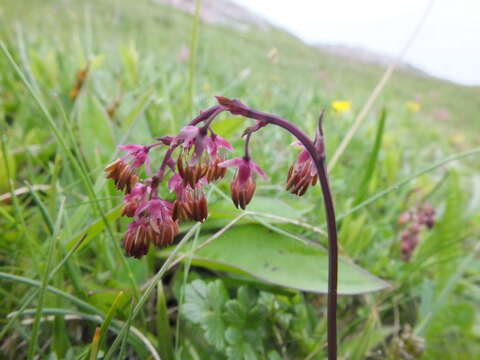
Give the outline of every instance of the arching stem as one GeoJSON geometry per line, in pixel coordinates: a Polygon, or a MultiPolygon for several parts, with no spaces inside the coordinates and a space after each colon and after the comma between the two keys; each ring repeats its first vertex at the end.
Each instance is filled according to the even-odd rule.
{"type": "MultiPolygon", "coordinates": [[[[327,332],[328,360],[337,360],[337,340],[336,319],[337,297],[338,269],[338,248],[335,213],[332,194],[330,189],[325,161],[323,133],[321,127],[321,118],[319,123],[320,137],[315,145],[309,137],[293,124],[277,116],[270,114],[254,110],[237,100],[232,100],[222,97],[217,97],[218,103],[231,113],[235,115],[240,115],[266,123],[278,126],[286,130],[298,139],[309,153],[316,167],[323,196],[328,232],[328,284],[327,307],[327,332]]],[[[206,110],[214,112],[216,107],[206,110]]]]}

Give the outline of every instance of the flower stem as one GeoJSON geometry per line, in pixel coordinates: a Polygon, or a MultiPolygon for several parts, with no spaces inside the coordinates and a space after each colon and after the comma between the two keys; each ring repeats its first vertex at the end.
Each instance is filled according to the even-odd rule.
{"type": "MultiPolygon", "coordinates": [[[[337,360],[337,340],[336,319],[337,297],[338,269],[338,246],[335,214],[332,194],[330,189],[325,161],[324,144],[323,136],[316,140],[321,142],[316,146],[309,137],[296,126],[278,116],[254,110],[237,100],[232,100],[222,97],[216,97],[220,104],[234,115],[239,115],[281,127],[297,138],[304,146],[314,161],[318,175],[323,197],[327,223],[329,245],[328,250],[329,261],[328,262],[328,275],[327,316],[327,334],[328,360],[337,360]]],[[[321,121],[319,125],[321,136],[321,121]]]]}
{"type": "Polygon", "coordinates": [[[250,159],[249,146],[250,140],[252,133],[250,132],[248,132],[245,137],[244,152],[244,158],[245,160],[249,160],[250,159]]]}

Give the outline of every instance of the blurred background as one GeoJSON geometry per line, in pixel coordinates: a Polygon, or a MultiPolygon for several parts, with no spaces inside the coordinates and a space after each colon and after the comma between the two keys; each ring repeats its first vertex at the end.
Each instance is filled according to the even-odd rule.
{"type": "MultiPolygon", "coordinates": [[[[268,180],[257,179],[256,196],[245,212],[235,209],[230,199],[231,172],[224,181],[208,186],[209,217],[203,224],[183,223],[174,247],[152,250],[140,260],[125,257],[121,244],[129,221],[120,216],[123,198],[105,178],[103,168],[119,157],[118,144],[150,144],[158,136],[174,135],[200,111],[215,104],[215,95],[237,98],[256,109],[283,116],[313,137],[320,112],[324,108],[328,168],[338,219],[340,258],[338,327],[340,359],[475,359],[480,357],[480,177],[479,168],[480,142],[479,1],[366,1],[136,0],[2,0],[0,7],[0,297],[0,358],[13,359],[324,359],[326,347],[326,253],[325,218],[320,188],[312,186],[302,198],[284,191],[288,170],[299,154],[290,135],[269,126],[251,140],[252,157],[268,174],[268,180]],[[185,257],[174,267],[168,265],[175,248],[185,257]]],[[[250,121],[223,113],[213,128],[236,148],[230,156],[242,156],[242,132],[250,121]]],[[[152,154],[152,166],[158,165],[163,151],[152,154]]],[[[160,196],[173,200],[165,185],[161,187],[160,196]]]]}

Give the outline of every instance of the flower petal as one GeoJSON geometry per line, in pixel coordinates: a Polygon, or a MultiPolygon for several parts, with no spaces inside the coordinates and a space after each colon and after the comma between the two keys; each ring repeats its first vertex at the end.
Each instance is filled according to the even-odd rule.
{"type": "Polygon", "coordinates": [[[266,174],[257,164],[250,160],[249,162],[249,166],[251,170],[259,175],[264,179],[267,179],[267,175],[266,174]]]}
{"type": "Polygon", "coordinates": [[[188,147],[192,146],[195,139],[199,133],[200,129],[195,126],[190,125],[186,125],[188,126],[183,127],[180,132],[175,138],[175,143],[179,144],[183,144],[184,147],[188,147]]]}
{"type": "Polygon", "coordinates": [[[245,160],[242,158],[232,158],[234,159],[227,160],[219,163],[218,166],[221,167],[235,167],[239,168],[241,166],[245,164],[245,160]]]}
{"type": "Polygon", "coordinates": [[[178,173],[173,176],[170,179],[168,183],[168,187],[170,192],[174,191],[174,189],[177,193],[179,189],[180,191],[180,187],[183,187],[183,180],[181,176],[178,173]]]}
{"type": "Polygon", "coordinates": [[[242,165],[238,167],[237,179],[241,187],[243,187],[248,181],[251,178],[252,174],[252,170],[250,165],[250,161],[243,160],[243,164],[242,165]]]}
{"type": "Polygon", "coordinates": [[[125,144],[127,145],[122,145],[118,146],[118,149],[129,152],[129,153],[133,153],[140,150],[143,150],[144,146],[143,145],[131,144],[125,144]]]}
{"type": "Polygon", "coordinates": [[[304,148],[304,145],[298,140],[295,141],[290,144],[290,146],[295,146],[299,147],[304,148]]]}
{"type": "Polygon", "coordinates": [[[216,143],[218,147],[222,147],[228,150],[228,151],[232,151],[234,150],[232,146],[227,140],[220,136],[216,135],[214,142],[216,143]]]}

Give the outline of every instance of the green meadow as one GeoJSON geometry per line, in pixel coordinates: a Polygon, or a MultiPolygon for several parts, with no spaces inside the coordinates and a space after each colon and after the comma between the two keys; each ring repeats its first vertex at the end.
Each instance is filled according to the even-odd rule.
{"type": "MultiPolygon", "coordinates": [[[[327,236],[321,188],[314,185],[301,198],[284,191],[287,174],[298,153],[292,136],[270,125],[251,138],[251,158],[268,173],[268,180],[258,179],[254,198],[245,211],[235,209],[230,198],[231,170],[224,180],[206,187],[210,215],[204,223],[183,222],[173,247],[153,249],[142,260],[126,257],[121,243],[129,221],[120,215],[123,197],[105,177],[104,167],[121,156],[118,144],[150,144],[159,136],[175,135],[202,110],[216,104],[215,95],[237,98],[254,108],[286,118],[314,137],[320,110],[325,109],[324,127],[327,159],[338,158],[329,164],[329,176],[337,213],[340,259],[338,318],[339,359],[474,359],[480,356],[480,123],[480,88],[462,86],[402,68],[393,74],[344,150],[338,150],[385,70],[381,67],[325,53],[278,29],[208,24],[191,15],[153,1],[3,0],[0,5],[0,43],[0,359],[326,359],[327,236]],[[413,217],[427,205],[434,209],[434,227],[422,226],[409,252],[403,248],[411,223],[404,214],[413,217]]],[[[242,132],[252,121],[223,113],[212,127],[236,148],[231,157],[243,156],[242,132]]],[[[164,150],[152,152],[152,166],[158,167],[164,150]]],[[[165,185],[160,185],[160,195],[167,200],[174,198],[165,185]]]]}

